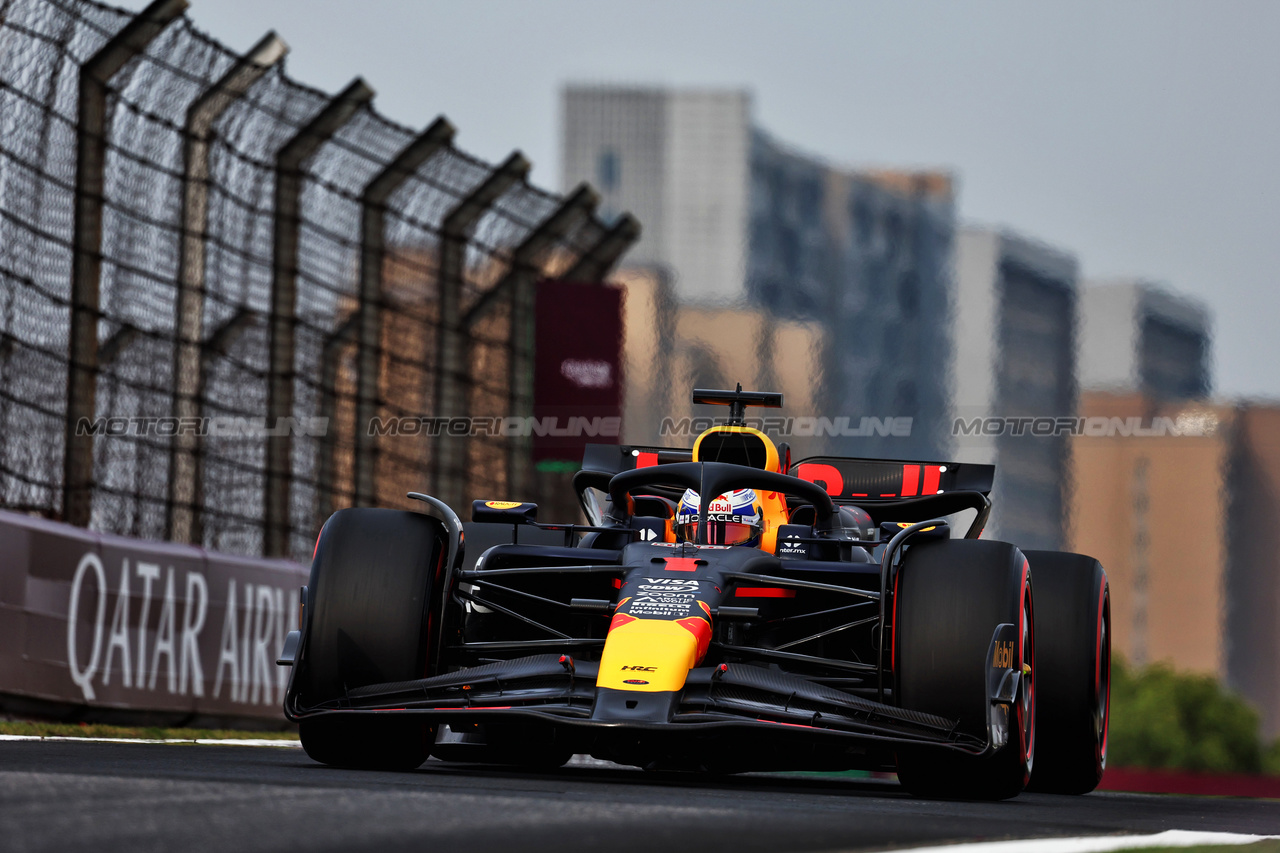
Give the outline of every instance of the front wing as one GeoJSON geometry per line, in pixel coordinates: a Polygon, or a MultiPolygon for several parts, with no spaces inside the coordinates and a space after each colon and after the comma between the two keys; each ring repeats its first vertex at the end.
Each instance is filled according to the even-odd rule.
{"type": "Polygon", "coordinates": [[[625,731],[650,739],[693,733],[754,736],[764,729],[784,738],[850,740],[887,748],[919,747],[981,754],[1002,741],[998,733],[984,741],[958,731],[954,721],[857,697],[777,670],[739,663],[692,669],[682,690],[671,692],[618,691],[597,687],[598,662],[576,662],[563,655],[543,654],[483,665],[456,672],[417,680],[370,685],[349,690],[344,698],[302,710],[295,703],[285,709],[294,721],[329,714],[415,714],[444,724],[502,723],[531,724],[583,734],[625,731]]]}

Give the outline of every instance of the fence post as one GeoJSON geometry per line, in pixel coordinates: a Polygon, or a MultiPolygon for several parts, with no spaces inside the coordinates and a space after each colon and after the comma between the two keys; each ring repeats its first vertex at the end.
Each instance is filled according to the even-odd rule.
{"type": "MultiPolygon", "coordinates": [[[[530,164],[518,150],[499,166],[468,196],[456,205],[446,216],[442,225],[439,270],[439,325],[436,391],[436,415],[443,417],[460,417],[469,414],[466,385],[463,380],[467,369],[464,359],[466,352],[461,312],[461,300],[465,275],[466,247],[472,231],[482,215],[511,186],[527,177],[530,164]]],[[[432,464],[436,495],[447,504],[462,511],[466,457],[467,436],[450,435],[448,429],[443,429],[438,437],[432,464]]]]}
{"type": "MultiPolygon", "coordinates": [[[[469,332],[489,308],[505,297],[511,299],[511,356],[509,368],[508,416],[530,417],[533,413],[534,302],[536,284],[545,254],[580,220],[592,216],[600,197],[585,183],[578,186],[557,209],[535,228],[515,250],[509,270],[495,286],[480,297],[464,318],[464,326],[469,332]]],[[[508,491],[514,497],[522,497],[530,485],[529,480],[532,441],[530,435],[511,436],[508,448],[508,491]]],[[[475,361],[468,353],[467,364],[475,361]]]]}
{"type": "Polygon", "coordinates": [[[288,552],[288,534],[292,472],[291,463],[292,438],[287,419],[292,415],[293,399],[297,278],[297,258],[300,224],[299,202],[303,184],[302,164],[363,107],[373,99],[374,91],[358,77],[327,104],[314,119],[286,143],[276,154],[273,237],[273,277],[271,311],[267,425],[275,432],[267,438],[264,501],[265,521],[264,556],[286,556],[288,552]]]}
{"type": "Polygon", "coordinates": [[[333,512],[334,504],[333,499],[337,449],[337,432],[334,428],[337,410],[337,382],[344,350],[355,340],[360,319],[358,314],[352,314],[336,331],[326,337],[322,352],[320,403],[319,415],[327,425],[326,433],[320,442],[320,449],[317,461],[317,516],[323,521],[333,512]]]}
{"type": "Polygon", "coordinates": [[[603,279],[621,256],[639,237],[641,232],[640,223],[628,213],[624,213],[613,226],[602,235],[599,240],[582,255],[570,270],[560,277],[567,281],[597,282],[603,279]]]}
{"type": "Polygon", "coordinates": [[[356,506],[372,506],[375,502],[376,439],[369,434],[369,425],[377,411],[380,353],[382,346],[382,288],[384,272],[386,203],[391,194],[423,164],[440,150],[451,145],[456,129],[442,115],[402,150],[391,163],[366,186],[362,194],[362,243],[360,273],[359,342],[357,369],[357,398],[354,437],[354,486],[356,506]]]}
{"type": "Polygon", "coordinates": [[[90,523],[94,477],[94,446],[92,434],[77,435],[77,427],[82,418],[93,419],[96,413],[96,384],[98,369],[98,330],[106,148],[106,110],[110,79],[131,59],[141,53],[171,22],[182,15],[188,6],[187,0],[155,0],[129,22],[80,68],[78,97],[76,182],[73,232],[74,248],[69,336],[66,432],[64,450],[63,519],[83,528],[90,523]]]}
{"type": "MultiPolygon", "coordinates": [[[[179,248],[179,289],[176,322],[177,342],[174,363],[173,413],[177,419],[195,419],[201,415],[205,376],[201,356],[203,333],[205,284],[205,241],[208,217],[209,142],[214,122],[286,53],[289,47],[273,32],[269,32],[218,80],[194,101],[188,110],[184,130],[184,165],[182,211],[182,236],[179,248]]],[[[181,543],[202,541],[202,520],[197,509],[202,491],[200,458],[204,439],[199,430],[180,430],[174,435],[171,453],[167,507],[167,538],[181,543]]]]}

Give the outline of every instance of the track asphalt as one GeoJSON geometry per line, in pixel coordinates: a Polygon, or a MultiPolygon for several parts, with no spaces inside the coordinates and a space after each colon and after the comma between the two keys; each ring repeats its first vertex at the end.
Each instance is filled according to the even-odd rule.
{"type": "Polygon", "coordinates": [[[705,776],[574,766],[552,773],[446,764],[432,760],[413,773],[340,771],[315,764],[301,750],[212,745],[43,742],[0,742],[0,851],[29,851],[292,851],[524,851],[655,851],[797,851],[882,849],[977,840],[1156,832],[1171,829],[1280,834],[1280,801],[1105,793],[1076,797],[1026,794],[1001,804],[912,799],[891,783],[798,775],[705,776]]]}

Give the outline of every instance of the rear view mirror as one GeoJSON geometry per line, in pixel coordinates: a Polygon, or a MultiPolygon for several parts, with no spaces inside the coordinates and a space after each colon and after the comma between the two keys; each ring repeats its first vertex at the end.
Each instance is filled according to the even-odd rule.
{"type": "Polygon", "coordinates": [[[537,512],[537,504],[529,502],[503,501],[492,500],[488,501],[474,500],[472,506],[472,521],[479,523],[527,524],[536,522],[537,512]]]}

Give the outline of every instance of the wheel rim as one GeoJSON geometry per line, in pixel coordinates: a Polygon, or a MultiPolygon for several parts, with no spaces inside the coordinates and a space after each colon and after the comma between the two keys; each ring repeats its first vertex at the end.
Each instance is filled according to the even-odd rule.
{"type": "Polygon", "coordinates": [[[1034,759],[1035,737],[1035,662],[1033,616],[1029,589],[1024,587],[1021,622],[1022,626],[1020,641],[1021,649],[1022,671],[1023,675],[1019,687],[1020,693],[1017,705],[1017,712],[1021,754],[1026,774],[1030,775],[1034,759]]]}

